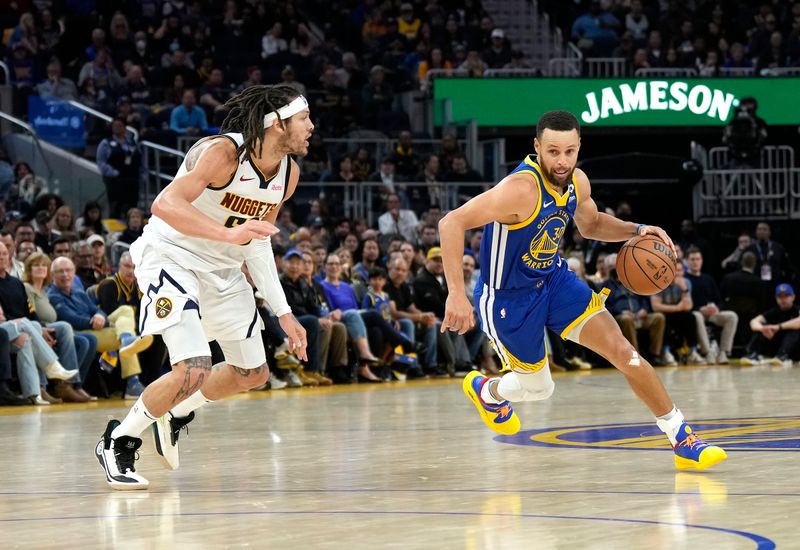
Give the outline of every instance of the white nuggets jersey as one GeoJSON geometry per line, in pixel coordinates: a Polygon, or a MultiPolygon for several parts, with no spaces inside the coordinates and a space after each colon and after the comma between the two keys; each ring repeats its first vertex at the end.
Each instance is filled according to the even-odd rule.
{"type": "MultiPolygon", "coordinates": [[[[276,174],[269,177],[263,174],[257,165],[251,160],[244,160],[244,152],[239,159],[237,170],[227,184],[219,188],[207,187],[192,204],[202,213],[225,227],[233,227],[253,218],[261,218],[281,204],[288,186],[292,162],[288,156],[283,157],[276,174]]],[[[235,245],[206,239],[187,236],[176,230],[159,217],[154,215],[144,230],[143,238],[156,247],[160,254],[193,271],[208,272],[229,268],[239,268],[247,254],[249,245],[235,245]]],[[[238,147],[243,141],[242,134],[230,133],[219,136],[213,139],[229,139],[238,147]]],[[[188,172],[185,159],[177,173],[176,178],[188,172]]]]}

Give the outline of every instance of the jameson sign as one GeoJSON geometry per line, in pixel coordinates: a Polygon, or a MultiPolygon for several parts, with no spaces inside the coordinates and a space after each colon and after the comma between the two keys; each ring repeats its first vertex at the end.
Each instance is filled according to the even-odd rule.
{"type": "Polygon", "coordinates": [[[444,99],[450,100],[452,119],[458,122],[475,118],[481,126],[534,126],[540,114],[548,110],[565,109],[576,115],[584,126],[723,126],[730,120],[741,98],[753,95],[759,102],[759,115],[772,125],[800,125],[800,110],[796,106],[796,99],[800,94],[800,78],[640,79],[455,79],[439,78],[434,82],[435,124],[443,124],[444,99]]]}

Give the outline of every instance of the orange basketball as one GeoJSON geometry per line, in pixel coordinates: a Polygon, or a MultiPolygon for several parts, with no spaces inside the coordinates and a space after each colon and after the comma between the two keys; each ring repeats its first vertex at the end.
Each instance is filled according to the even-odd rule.
{"type": "Polygon", "coordinates": [[[616,262],[616,270],[621,283],[632,292],[639,295],[653,295],[668,287],[672,282],[675,276],[675,260],[673,252],[661,239],[656,236],[648,234],[644,236],[636,236],[624,244],[619,253],[616,262]]]}

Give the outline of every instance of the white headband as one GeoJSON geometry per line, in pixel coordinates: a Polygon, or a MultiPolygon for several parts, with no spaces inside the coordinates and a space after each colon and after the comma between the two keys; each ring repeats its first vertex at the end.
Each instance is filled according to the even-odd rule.
{"type": "Polygon", "coordinates": [[[300,95],[288,104],[278,109],[277,114],[273,111],[264,116],[264,128],[269,128],[279,116],[281,120],[285,120],[298,113],[308,108],[308,103],[305,97],[300,95]]]}

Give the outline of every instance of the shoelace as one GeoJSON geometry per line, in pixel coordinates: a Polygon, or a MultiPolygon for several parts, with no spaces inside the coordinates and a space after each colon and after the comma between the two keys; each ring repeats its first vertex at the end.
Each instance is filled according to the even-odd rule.
{"type": "Polygon", "coordinates": [[[177,429],[173,429],[172,432],[173,444],[177,443],[179,439],[180,431],[185,430],[188,437],[188,433],[189,435],[188,423],[178,427],[177,429]]]}
{"type": "Polygon", "coordinates": [[[115,448],[115,456],[121,473],[129,472],[135,472],[135,468],[134,466],[135,460],[139,460],[139,455],[138,451],[116,450],[115,448]]]}
{"type": "Polygon", "coordinates": [[[690,450],[695,450],[695,446],[702,447],[708,445],[694,433],[693,433],[688,435],[685,439],[678,444],[678,446],[684,445],[689,447],[690,450]]]}

